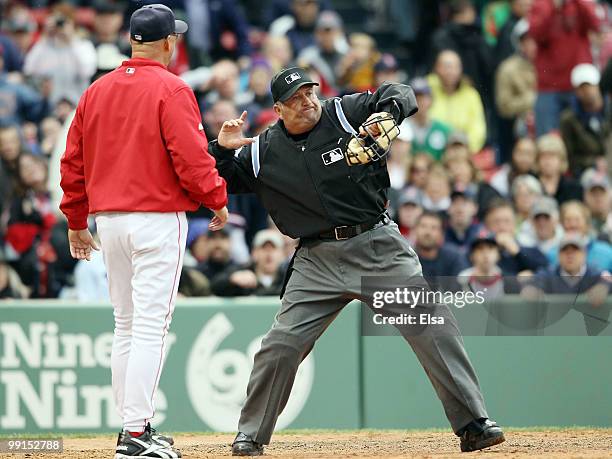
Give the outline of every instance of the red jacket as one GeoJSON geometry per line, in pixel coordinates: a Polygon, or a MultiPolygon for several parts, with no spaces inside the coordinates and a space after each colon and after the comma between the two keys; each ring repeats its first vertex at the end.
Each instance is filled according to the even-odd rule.
{"type": "Polygon", "coordinates": [[[537,55],[535,64],[537,73],[538,91],[572,91],[570,79],[571,70],[578,64],[592,62],[588,32],[592,30],[598,30],[600,22],[595,11],[595,2],[591,0],[565,0],[563,6],[558,9],[554,7],[554,0],[535,0],[528,17],[530,35],[535,39],[538,45],[537,55]]]}
{"type": "Polygon", "coordinates": [[[92,84],[82,96],[68,134],[66,149],[61,161],[61,184],[64,194],[60,208],[67,218],[71,229],[83,229],[87,227],[87,215],[105,211],[132,212],[169,212],[195,210],[201,204],[216,211],[227,204],[226,182],[217,173],[214,159],[207,151],[207,141],[201,122],[201,115],[192,90],[179,78],[168,71],[162,64],[152,60],[138,58],[123,62],[122,66],[92,84]]]}

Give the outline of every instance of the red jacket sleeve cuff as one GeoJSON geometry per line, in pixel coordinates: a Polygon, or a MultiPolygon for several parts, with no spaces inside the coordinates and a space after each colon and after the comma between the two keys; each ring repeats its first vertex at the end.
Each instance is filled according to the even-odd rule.
{"type": "Polygon", "coordinates": [[[78,231],[81,230],[88,229],[87,216],[83,217],[72,217],[68,218],[68,226],[70,230],[78,231]]]}

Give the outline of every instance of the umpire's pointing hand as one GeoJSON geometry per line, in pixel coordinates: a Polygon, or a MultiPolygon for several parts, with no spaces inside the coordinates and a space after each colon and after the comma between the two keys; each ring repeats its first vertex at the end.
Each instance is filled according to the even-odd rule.
{"type": "Polygon", "coordinates": [[[254,142],[254,138],[247,138],[243,137],[242,130],[246,117],[247,113],[245,110],[238,119],[234,119],[224,122],[218,136],[218,142],[220,146],[229,149],[238,149],[254,142]]]}

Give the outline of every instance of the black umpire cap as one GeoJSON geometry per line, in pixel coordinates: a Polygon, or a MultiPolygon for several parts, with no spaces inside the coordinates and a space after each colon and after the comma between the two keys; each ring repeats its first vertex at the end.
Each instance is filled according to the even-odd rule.
{"type": "Polygon", "coordinates": [[[130,20],[130,34],[132,39],[139,42],[152,42],[160,40],[175,33],[182,34],[188,30],[188,26],[184,21],[176,20],[174,13],[171,9],[164,5],[160,4],[146,5],[140,8],[133,13],[130,20]]]}
{"type": "Polygon", "coordinates": [[[291,67],[293,68],[283,69],[272,78],[271,83],[271,90],[274,102],[284,101],[291,97],[300,87],[307,85],[314,85],[318,86],[319,84],[311,79],[305,69],[298,67],[291,67]]]}

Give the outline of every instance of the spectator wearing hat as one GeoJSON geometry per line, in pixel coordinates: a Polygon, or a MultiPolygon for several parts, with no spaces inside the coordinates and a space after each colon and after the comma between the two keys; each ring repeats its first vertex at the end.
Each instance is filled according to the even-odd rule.
{"type": "MultiPolygon", "coordinates": [[[[293,0],[270,0],[265,2],[265,6],[261,14],[261,25],[268,28],[275,20],[285,16],[285,20],[288,20],[287,15],[291,21],[293,0]]],[[[331,10],[330,0],[319,0],[319,10],[331,10]]],[[[247,0],[247,2],[255,2],[258,8],[260,5],[259,0],[247,0]]]]}
{"type": "Polygon", "coordinates": [[[535,107],[536,135],[541,136],[559,127],[560,113],[570,104],[572,87],[570,75],[576,64],[592,62],[591,48],[589,32],[600,30],[600,22],[595,10],[595,2],[588,0],[535,0],[528,15],[529,33],[536,41],[538,46],[535,63],[537,78],[538,94],[535,107]]]}
{"type": "Polygon", "coordinates": [[[561,137],[556,134],[547,134],[537,139],[537,146],[536,167],[537,175],[543,187],[544,194],[551,197],[555,198],[560,205],[569,200],[578,200],[582,199],[582,189],[579,183],[564,174],[568,171],[567,150],[561,137]]]}
{"type": "MultiPolygon", "coordinates": [[[[0,49],[2,52],[4,70],[8,73],[21,72],[23,65],[25,51],[22,51],[15,40],[13,39],[18,37],[19,33],[14,33],[10,27],[18,25],[7,20],[6,28],[10,35],[6,35],[5,33],[0,33],[0,49]]],[[[3,23],[4,25],[4,18],[3,23]]]]}
{"type": "Polygon", "coordinates": [[[593,64],[578,64],[571,72],[571,83],[574,90],[574,96],[569,107],[561,113],[560,128],[562,137],[567,149],[570,169],[576,178],[581,172],[590,167],[596,167],[604,171],[607,169],[604,158],[605,152],[604,145],[605,139],[611,132],[611,126],[604,113],[604,100],[599,86],[600,80],[600,73],[593,64]]]}
{"type": "Polygon", "coordinates": [[[284,277],[284,272],[281,267],[284,260],[284,239],[278,230],[266,229],[258,232],[253,239],[252,260],[248,265],[237,267],[231,267],[221,272],[211,280],[211,287],[214,294],[219,296],[276,295],[280,293],[284,277]]]}
{"type": "Polygon", "coordinates": [[[396,58],[391,53],[383,53],[374,67],[374,86],[378,87],[386,81],[394,83],[400,83],[401,77],[399,70],[399,65],[396,58]]]}
{"type": "MultiPolygon", "coordinates": [[[[600,269],[588,263],[587,252],[587,243],[584,237],[579,234],[569,233],[564,236],[559,245],[558,256],[559,263],[540,270],[532,277],[522,289],[521,295],[531,300],[535,300],[541,298],[543,294],[569,294],[574,298],[579,294],[585,294],[592,306],[598,307],[603,304],[610,292],[610,282],[604,278],[600,269]]],[[[606,321],[604,325],[596,319],[585,315],[585,324],[589,335],[596,334],[608,325],[606,321]]]]}
{"type": "Polygon", "coordinates": [[[478,152],[484,145],[487,131],[484,110],[480,96],[471,84],[463,75],[463,67],[459,54],[451,50],[444,50],[437,55],[434,71],[427,79],[431,89],[433,100],[429,113],[432,119],[437,120],[450,126],[455,130],[464,132],[468,136],[471,153],[478,152]]]}
{"type": "Polygon", "coordinates": [[[230,247],[230,234],[227,226],[216,232],[210,231],[208,227],[210,220],[206,218],[193,218],[189,220],[186,244],[187,249],[179,282],[178,292],[183,296],[190,297],[199,297],[211,295],[210,278],[226,268],[230,267],[231,260],[230,247]],[[223,263],[227,257],[228,263],[223,263]]]}
{"type": "MultiPolygon", "coordinates": [[[[10,10],[6,19],[5,26],[6,31],[11,40],[16,46],[19,52],[14,55],[18,56],[19,67],[9,71],[15,71],[20,70],[23,62],[23,57],[31,47],[34,40],[37,29],[37,25],[31,14],[31,10],[22,5],[15,4],[10,10]]],[[[6,67],[10,69],[10,64],[8,61],[6,67]]],[[[11,58],[7,57],[7,61],[11,58]]]]}
{"type": "Polygon", "coordinates": [[[241,217],[231,213],[228,218],[228,224],[222,230],[216,231],[210,231],[208,227],[210,219],[197,216],[189,219],[188,231],[186,243],[188,251],[185,257],[185,266],[198,267],[202,273],[210,277],[215,275],[224,268],[217,268],[214,262],[209,269],[205,264],[210,258],[212,250],[220,253],[215,253],[215,262],[220,262],[225,260],[224,252],[228,251],[228,259],[232,261],[248,259],[248,249],[244,241],[244,234],[239,226],[241,223],[241,217]]]}
{"type": "Polygon", "coordinates": [[[91,40],[97,51],[100,45],[111,45],[115,47],[117,53],[128,56],[131,52],[130,44],[127,38],[120,33],[123,25],[125,8],[123,4],[110,0],[95,0],[92,5],[94,10],[93,29],[91,36],[91,40]]]}
{"type": "Polygon", "coordinates": [[[535,40],[528,33],[529,24],[524,18],[516,23],[513,33],[513,41],[516,46],[514,54],[502,61],[496,72],[495,96],[497,111],[500,118],[499,130],[500,162],[505,163],[509,158],[511,149],[517,134],[525,134],[528,130],[529,118],[533,113],[537,93],[535,68],[533,64],[537,47],[535,40]]]}
{"type": "Polygon", "coordinates": [[[581,182],[584,192],[584,201],[591,213],[591,224],[597,236],[605,238],[603,233],[606,222],[612,213],[611,208],[610,182],[606,174],[594,169],[587,169],[582,176],[581,182]]]}
{"type": "Polygon", "coordinates": [[[416,225],[419,218],[423,211],[421,204],[421,193],[417,188],[409,187],[399,197],[397,204],[396,218],[395,219],[401,234],[406,238],[412,242],[414,242],[414,228],[416,225]]]}
{"type": "Polygon", "coordinates": [[[474,238],[467,247],[469,251],[468,258],[471,266],[461,271],[458,275],[458,281],[464,291],[483,292],[484,298],[491,299],[501,297],[504,293],[504,279],[501,269],[498,264],[501,258],[500,249],[493,234],[483,229],[476,234],[474,238]]]}
{"type": "Polygon", "coordinates": [[[96,70],[96,54],[94,46],[89,40],[82,38],[76,33],[75,14],[74,8],[66,4],[58,4],[52,11],[46,21],[44,30],[40,39],[31,49],[26,56],[23,70],[26,75],[36,78],[49,78],[51,82],[50,101],[53,106],[62,99],[66,99],[75,105],[84,91],[88,86],[96,70]]]}
{"type": "Polygon", "coordinates": [[[244,98],[239,107],[238,112],[247,111],[249,123],[253,126],[256,124],[256,120],[260,113],[265,110],[271,109],[273,105],[273,101],[269,86],[269,82],[273,75],[272,69],[270,65],[265,59],[258,58],[252,60],[249,72],[249,81],[247,90],[244,93],[244,98]]]}
{"type": "Polygon", "coordinates": [[[299,54],[296,59],[299,66],[312,68],[317,72],[324,83],[332,88],[336,95],[339,91],[338,78],[336,71],[341,60],[348,51],[349,47],[343,32],[343,25],[341,17],[335,11],[322,11],[317,19],[314,32],[315,36],[315,44],[304,48],[299,54]]]}
{"type": "Polygon", "coordinates": [[[501,254],[499,265],[504,275],[510,276],[536,272],[539,268],[548,266],[548,260],[537,248],[522,246],[517,240],[515,235],[516,223],[516,218],[513,206],[507,200],[499,199],[492,202],[486,210],[484,220],[486,229],[494,234],[497,243],[500,248],[501,254]]]}
{"type": "Polygon", "coordinates": [[[547,196],[541,196],[536,201],[531,209],[530,218],[521,225],[517,237],[517,241],[521,246],[538,248],[551,262],[555,258],[551,255],[558,250],[559,243],[563,236],[563,230],[559,222],[559,212],[557,203],[554,199],[547,196]]]}
{"type": "Polygon", "coordinates": [[[315,27],[319,16],[321,12],[321,2],[318,0],[291,0],[290,8],[291,10],[290,14],[277,18],[270,26],[269,31],[270,35],[276,36],[287,35],[296,56],[306,48],[315,44],[315,27]]]}
{"type": "MultiPolygon", "coordinates": [[[[575,200],[564,203],[560,208],[560,221],[565,233],[577,233],[586,239],[587,262],[594,267],[603,271],[612,272],[612,247],[609,243],[602,241],[596,239],[592,226],[591,212],[585,204],[580,201],[575,200]]],[[[552,255],[553,262],[557,262],[556,255],[554,252],[552,255]]]]}
{"type": "Polygon", "coordinates": [[[444,123],[431,117],[430,110],[433,101],[431,88],[426,78],[416,78],[410,81],[410,85],[414,91],[419,109],[414,115],[406,120],[413,131],[412,150],[416,153],[426,153],[439,162],[443,154],[452,128],[444,123]]]}
{"type": "Polygon", "coordinates": [[[470,246],[474,241],[482,228],[482,225],[476,221],[476,216],[478,208],[475,200],[475,196],[473,192],[469,190],[454,190],[451,194],[451,203],[448,209],[448,219],[445,234],[445,242],[454,246],[463,254],[467,254],[470,246]]]}
{"type": "Polygon", "coordinates": [[[490,180],[491,186],[496,189],[499,194],[505,198],[509,198],[512,184],[515,178],[520,175],[528,174],[535,175],[534,172],[536,161],[536,144],[531,138],[527,137],[517,139],[512,150],[512,156],[510,162],[502,165],[493,175],[490,180]]]}
{"type": "Polygon", "coordinates": [[[205,244],[206,255],[205,259],[200,260],[196,267],[208,280],[212,279],[220,273],[226,270],[236,267],[236,263],[232,260],[231,241],[230,231],[227,227],[217,231],[209,231],[206,226],[206,230],[200,238],[201,244],[205,244]]]}
{"type": "Polygon", "coordinates": [[[517,23],[522,20],[526,20],[527,15],[533,3],[533,0],[510,0],[510,15],[499,31],[497,37],[497,41],[495,45],[494,57],[496,62],[496,66],[514,54],[517,49],[516,35],[515,32],[517,23]]]}
{"type": "Polygon", "coordinates": [[[422,266],[423,275],[433,284],[432,288],[441,283],[446,284],[443,278],[449,278],[458,275],[467,265],[465,258],[455,247],[445,243],[444,236],[443,220],[439,213],[428,211],[424,211],[420,216],[414,229],[415,237],[414,236],[415,248],[422,266]]]}

